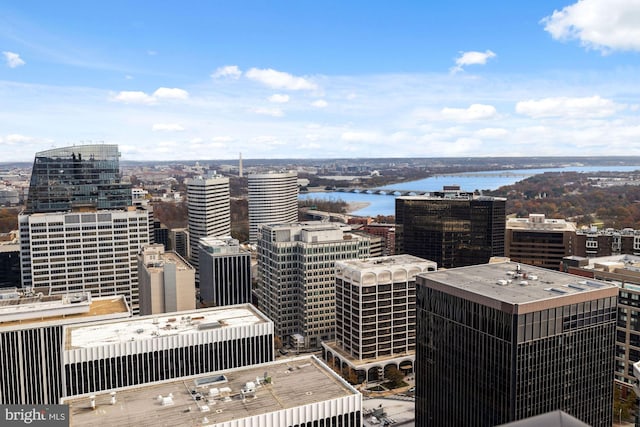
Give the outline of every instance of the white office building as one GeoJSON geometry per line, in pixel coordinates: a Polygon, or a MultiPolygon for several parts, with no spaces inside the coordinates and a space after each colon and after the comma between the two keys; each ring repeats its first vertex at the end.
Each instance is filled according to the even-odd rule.
{"type": "Polygon", "coordinates": [[[130,207],[125,210],[106,210],[80,209],[76,211],[55,213],[39,213],[19,216],[20,243],[22,276],[22,286],[50,295],[63,294],[88,291],[95,297],[118,295],[124,295],[134,314],[138,314],[139,304],[137,255],[144,246],[149,244],[149,229],[148,210],[130,207]]]}
{"type": "Polygon", "coordinates": [[[261,226],[258,241],[258,284],[259,306],[275,324],[276,335],[283,339],[291,342],[295,347],[312,349],[319,348],[321,341],[334,339],[335,329],[335,263],[340,260],[368,258],[370,243],[368,239],[350,232],[350,227],[339,223],[305,222],[307,223],[271,224],[261,226]]]}
{"type": "Polygon", "coordinates": [[[315,356],[306,355],[299,357],[262,364],[258,366],[218,371],[176,381],[164,381],[145,386],[136,386],[64,399],[63,403],[69,405],[71,424],[126,427],[182,426],[234,427],[358,427],[362,426],[362,395],[315,356]]]}
{"type": "Polygon", "coordinates": [[[190,262],[196,269],[196,281],[198,281],[198,267],[199,243],[200,239],[211,236],[217,237],[230,235],[230,202],[229,179],[219,176],[205,178],[197,178],[189,180],[187,184],[188,226],[190,244],[190,262]]]}
{"type": "Polygon", "coordinates": [[[343,373],[358,378],[358,382],[381,380],[386,370],[392,367],[407,373],[412,371],[415,358],[416,334],[416,276],[424,272],[436,271],[437,266],[435,262],[409,255],[395,255],[395,256],[372,258],[365,260],[349,260],[336,262],[336,341],[322,343],[324,358],[333,366],[337,366],[343,373]]]}
{"type": "Polygon", "coordinates": [[[248,206],[250,233],[250,243],[255,244],[258,238],[258,228],[260,224],[289,223],[298,221],[298,195],[297,172],[274,173],[253,174],[248,176],[248,206]]]}

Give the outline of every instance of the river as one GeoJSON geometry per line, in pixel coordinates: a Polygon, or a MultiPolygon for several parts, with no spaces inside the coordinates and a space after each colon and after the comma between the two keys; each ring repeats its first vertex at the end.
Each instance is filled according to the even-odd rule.
{"type": "MultiPolygon", "coordinates": [[[[439,175],[419,180],[388,185],[380,188],[384,189],[426,191],[441,191],[443,186],[458,185],[462,191],[493,190],[506,185],[510,185],[529,177],[547,172],[571,172],[592,173],[600,171],[615,172],[623,172],[639,170],[640,166],[571,166],[567,167],[477,172],[464,173],[445,175],[439,175]]],[[[368,203],[365,208],[350,213],[360,216],[395,215],[395,196],[360,193],[330,192],[311,192],[300,194],[299,199],[314,198],[332,200],[342,200],[348,203],[368,203]]]]}

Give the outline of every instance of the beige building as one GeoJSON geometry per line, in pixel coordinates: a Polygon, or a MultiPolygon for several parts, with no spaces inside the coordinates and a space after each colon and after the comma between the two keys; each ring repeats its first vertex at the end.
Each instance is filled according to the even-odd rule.
{"type": "Polygon", "coordinates": [[[564,257],[572,255],[576,233],[576,227],[574,223],[568,222],[563,219],[546,219],[544,214],[530,214],[528,218],[509,218],[506,223],[505,244],[505,256],[513,261],[554,270],[560,269],[564,257]]]}
{"type": "Polygon", "coordinates": [[[165,252],[163,244],[155,244],[144,247],[138,257],[140,304],[140,314],[144,315],[164,313],[195,309],[196,298],[195,291],[195,269],[175,252],[165,252]]]}

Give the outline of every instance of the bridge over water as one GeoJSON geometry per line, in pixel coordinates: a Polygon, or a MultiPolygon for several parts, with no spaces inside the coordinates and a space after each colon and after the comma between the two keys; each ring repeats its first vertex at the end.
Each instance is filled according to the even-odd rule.
{"type": "Polygon", "coordinates": [[[416,190],[403,190],[387,189],[383,189],[359,188],[356,187],[352,188],[336,188],[335,192],[351,193],[374,194],[379,195],[402,196],[423,195],[431,193],[430,191],[416,190]]]}

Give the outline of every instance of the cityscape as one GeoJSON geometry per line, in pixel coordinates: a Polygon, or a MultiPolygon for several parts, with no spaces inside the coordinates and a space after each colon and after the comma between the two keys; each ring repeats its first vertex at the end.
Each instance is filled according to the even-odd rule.
{"type": "Polygon", "coordinates": [[[636,84],[640,65],[640,4],[599,0],[548,0],[528,5],[462,1],[455,4],[332,2],[185,2],[86,4],[66,0],[53,4],[0,4],[0,401],[0,426],[75,426],[348,427],[399,426],[640,426],[640,93],[636,84]]]}

